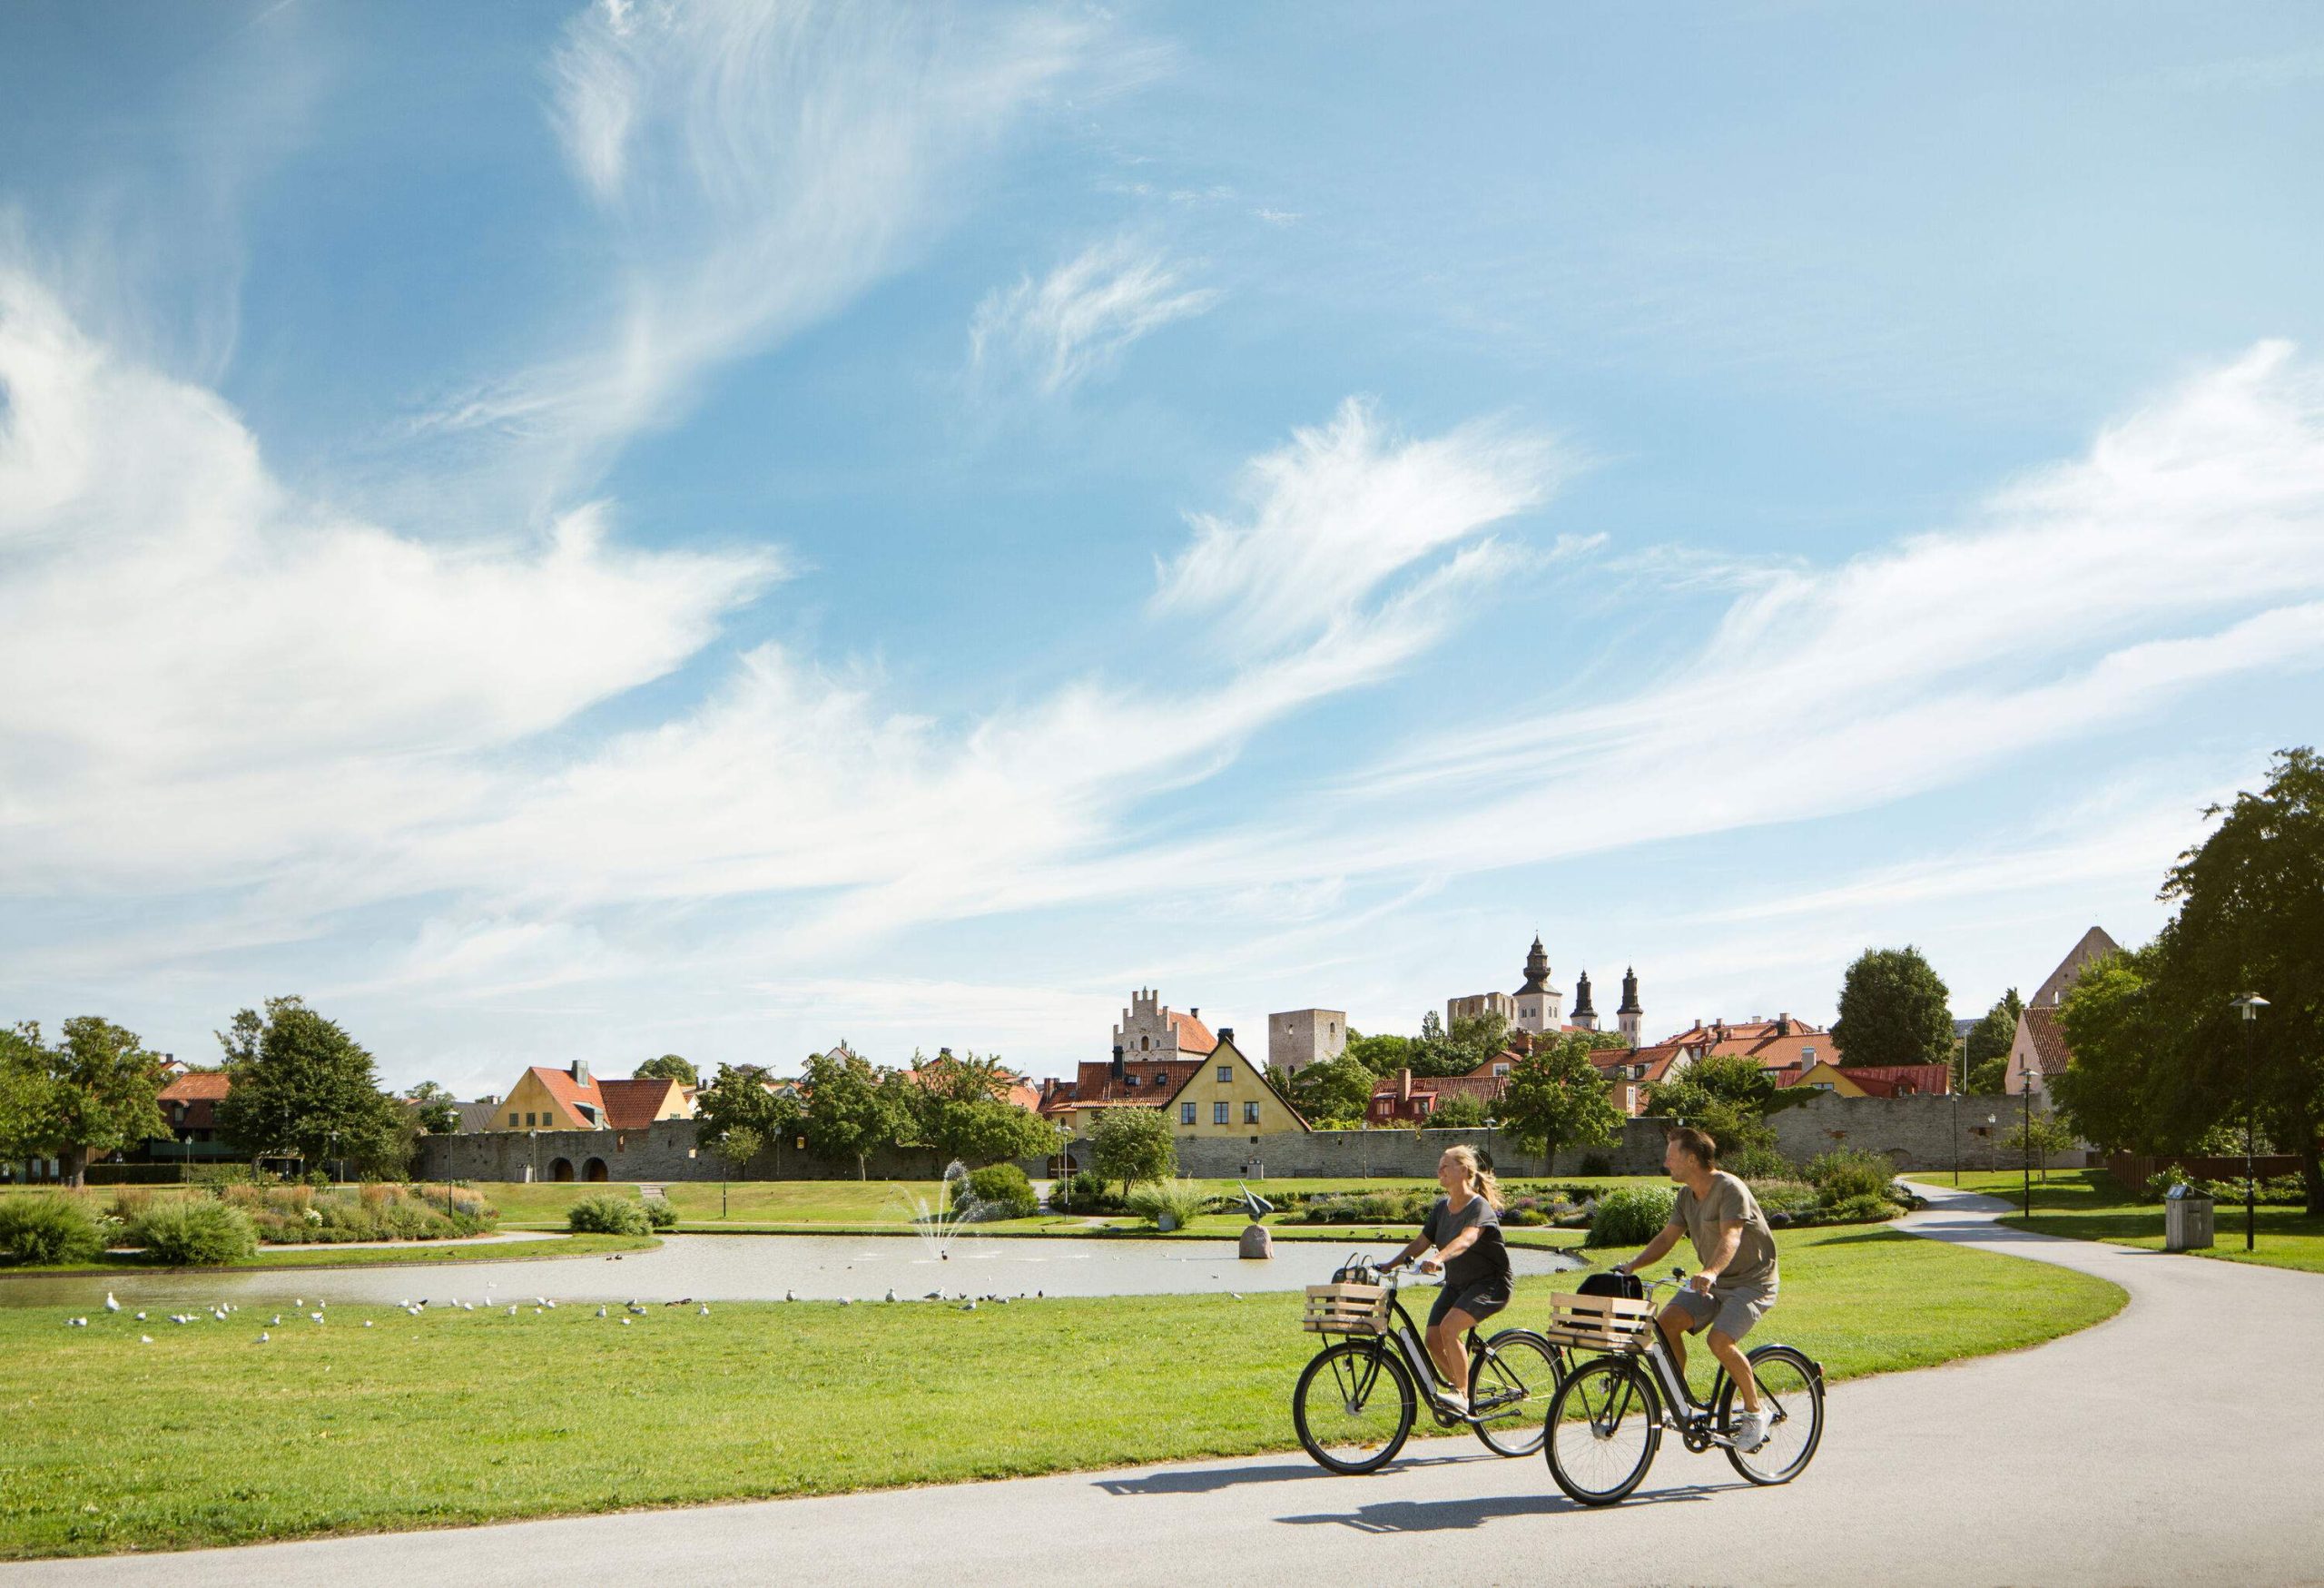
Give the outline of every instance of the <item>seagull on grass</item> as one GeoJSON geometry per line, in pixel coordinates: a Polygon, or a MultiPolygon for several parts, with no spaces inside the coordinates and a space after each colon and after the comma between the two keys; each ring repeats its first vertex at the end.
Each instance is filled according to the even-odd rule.
{"type": "Polygon", "coordinates": [[[104,1298],[104,1309],[108,1314],[117,1313],[122,1310],[122,1306],[109,1290],[104,1298]]]}

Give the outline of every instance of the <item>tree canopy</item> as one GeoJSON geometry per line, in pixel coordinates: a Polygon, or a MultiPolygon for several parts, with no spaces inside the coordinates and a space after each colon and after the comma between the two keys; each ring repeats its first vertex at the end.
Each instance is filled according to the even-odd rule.
{"type": "Polygon", "coordinates": [[[219,1034],[231,1086],[216,1110],[221,1135],[250,1156],[290,1156],[303,1162],[343,1161],[361,1173],[400,1173],[407,1165],[409,1143],[406,1110],[379,1087],[375,1060],[340,1026],[293,996],[267,1000],[264,1016],[247,1009],[238,1011],[229,1031],[219,1034]]]}
{"type": "Polygon", "coordinates": [[[1306,1120],[1316,1126],[1339,1125],[1352,1128],[1364,1120],[1376,1075],[1349,1053],[1334,1058],[1316,1060],[1292,1073],[1270,1068],[1269,1078],[1306,1120]]]}
{"type": "Polygon", "coordinates": [[[1176,1169],[1176,1144],[1167,1121],[1159,1110],[1137,1107],[1117,1107],[1101,1110],[1087,1131],[1092,1169],[1101,1180],[1120,1181],[1126,1193],[1132,1185],[1167,1179],[1176,1169]]]}
{"type": "Polygon", "coordinates": [[[54,1157],[70,1184],[84,1184],[87,1164],[95,1158],[170,1134],[156,1099],[165,1079],[161,1057],[144,1049],[137,1035],[100,1017],[85,1016],[66,1020],[58,1044],[44,1044],[38,1024],[27,1022],[0,1035],[0,1159],[54,1157]]]}
{"type": "Polygon", "coordinates": [[[1901,949],[1868,949],[1847,969],[1838,1001],[1838,1017],[1830,1032],[1843,1066],[1879,1066],[1950,1063],[1955,1040],[1948,989],[1918,949],[1908,945],[1901,949]]]}
{"type": "Polygon", "coordinates": [[[700,1086],[700,1077],[697,1069],[691,1061],[677,1054],[667,1053],[640,1063],[633,1072],[635,1078],[673,1080],[687,1086],[700,1086]]]}
{"type": "Polygon", "coordinates": [[[698,1143],[732,1164],[746,1165],[764,1146],[798,1132],[803,1112],[797,1099],[767,1090],[764,1071],[755,1065],[739,1066],[721,1063],[714,1082],[695,1094],[698,1143]],[[734,1154],[743,1143],[731,1139],[739,1132],[749,1132],[748,1141],[757,1143],[738,1159],[734,1154]]]}
{"type": "Polygon", "coordinates": [[[883,1145],[894,1143],[905,1135],[909,1122],[904,1108],[908,1100],[889,1078],[883,1078],[867,1060],[842,1047],[809,1059],[803,1083],[808,1095],[801,1129],[812,1153],[830,1160],[855,1159],[861,1179],[865,1175],[867,1154],[883,1145]]]}
{"type": "Polygon", "coordinates": [[[458,1101],[448,1090],[434,1081],[423,1081],[407,1090],[403,1095],[420,1129],[429,1134],[445,1135],[458,1133],[461,1119],[458,1101]]]}
{"type": "Polygon", "coordinates": [[[1591,1045],[1578,1033],[1537,1042],[1531,1052],[1519,1057],[1512,1065],[1498,1111],[1501,1129],[1525,1149],[1551,1157],[1561,1147],[1605,1146],[1616,1139],[1623,1120],[1608,1084],[1590,1062],[1591,1045]]]}

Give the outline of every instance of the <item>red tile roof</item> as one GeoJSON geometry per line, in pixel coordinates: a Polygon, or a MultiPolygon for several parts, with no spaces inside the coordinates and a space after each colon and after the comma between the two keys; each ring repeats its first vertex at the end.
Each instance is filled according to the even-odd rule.
{"type": "Polygon", "coordinates": [[[1115,1106],[1163,1107],[1205,1064],[1204,1059],[1162,1061],[1125,1058],[1123,1082],[1112,1080],[1110,1060],[1082,1061],[1074,1080],[1056,1083],[1041,1101],[1042,1111],[1056,1112],[1079,1108],[1115,1106]]]}
{"type": "Polygon", "coordinates": [[[177,1073],[157,1094],[157,1100],[172,1126],[179,1129],[214,1129],[216,1103],[227,1096],[231,1087],[231,1078],[222,1071],[177,1073]]]}
{"type": "Polygon", "coordinates": [[[606,1107],[594,1077],[586,1083],[577,1082],[567,1070],[533,1065],[529,1070],[559,1105],[581,1119],[594,1119],[600,1124],[608,1123],[606,1107]],[[591,1111],[587,1115],[579,1111],[585,1107],[591,1111]]]}
{"type": "MultiPolygon", "coordinates": [[[[1951,1068],[1943,1062],[1919,1065],[1838,1067],[1847,1079],[1870,1096],[1943,1095],[1951,1091],[1951,1068]]],[[[1787,1087],[1797,1083],[1800,1073],[1787,1073],[1779,1083],[1787,1087]]]]}
{"type": "Polygon", "coordinates": [[[675,1089],[683,1097],[682,1084],[669,1078],[612,1079],[593,1082],[602,1102],[601,1116],[605,1123],[616,1129],[638,1129],[650,1125],[666,1106],[675,1089]]]}
{"type": "Polygon", "coordinates": [[[2036,1060],[2043,1075],[2053,1075],[2064,1071],[2071,1062],[2072,1050],[2061,1021],[2059,1009],[2052,1005],[2034,1004],[2024,1008],[2024,1019],[2034,1046],[2036,1060]]]}
{"type": "Polygon", "coordinates": [[[1168,1012],[1167,1019],[1176,1038],[1178,1051],[1187,1054],[1206,1055],[1215,1050],[1218,1045],[1218,1038],[1195,1015],[1173,1011],[1168,1012]]]}

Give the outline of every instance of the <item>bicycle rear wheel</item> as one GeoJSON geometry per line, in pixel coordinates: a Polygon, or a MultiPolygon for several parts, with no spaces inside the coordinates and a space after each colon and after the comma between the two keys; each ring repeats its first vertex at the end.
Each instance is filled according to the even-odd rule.
{"type": "MultiPolygon", "coordinates": [[[[1805,1354],[1788,1346],[1773,1345],[1748,1353],[1760,1390],[1761,1408],[1769,1417],[1768,1438],[1757,1451],[1747,1453],[1729,1445],[1727,1455],[1738,1472],[1754,1484],[1775,1485],[1787,1483],[1807,1465],[1819,1444],[1824,1424],[1824,1396],[1821,1373],[1805,1354]]],[[[1723,1386],[1717,1406],[1718,1427],[1722,1435],[1730,1435],[1734,1420],[1741,1415],[1738,1387],[1730,1379],[1723,1386]]]]}
{"type": "Polygon", "coordinates": [[[1503,1457],[1528,1455],[1539,1450],[1546,1435],[1548,1406],[1562,1379],[1561,1364],[1553,1346],[1533,1331],[1513,1328],[1497,1334],[1472,1351],[1469,1366],[1471,1404],[1476,1414],[1474,1431],[1486,1446],[1503,1457]]]}
{"type": "Polygon", "coordinates": [[[1550,1406],[1545,1446],[1549,1466],[1558,1485],[1574,1501],[1586,1505],[1608,1505],[1627,1497],[1642,1480],[1657,1454],[1662,1431],[1658,1395],[1649,1376],[1627,1357],[1601,1356],[1582,1365],[1567,1377],[1550,1406]]]}
{"type": "Polygon", "coordinates": [[[1389,1343],[1346,1338],[1319,1353],[1303,1371],[1294,1393],[1295,1425],[1303,1447],[1322,1466],[1339,1475],[1359,1475],[1375,1471],[1394,1458],[1410,1435],[1416,1416],[1416,1399],[1412,1376],[1389,1343]]]}

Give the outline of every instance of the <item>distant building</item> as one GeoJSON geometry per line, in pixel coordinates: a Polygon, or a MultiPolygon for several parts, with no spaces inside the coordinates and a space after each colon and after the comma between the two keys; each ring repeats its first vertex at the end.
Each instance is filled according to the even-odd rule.
{"type": "Polygon", "coordinates": [[[1509,994],[1496,991],[1449,999],[1446,1005],[1447,1027],[1458,1021],[1488,1014],[1497,1014],[1512,1030],[1516,1026],[1517,1009],[1514,998],[1509,994]]]}
{"type": "Polygon", "coordinates": [[[566,1069],[530,1066],[495,1110],[494,1129],[641,1129],[660,1119],[693,1118],[694,1107],[687,1089],[675,1080],[661,1077],[600,1080],[592,1076],[587,1060],[576,1060],[566,1069]]]}
{"type": "Polygon", "coordinates": [[[1506,1091],[1507,1077],[1519,1056],[1514,1050],[1503,1050],[1464,1075],[1449,1077],[1415,1077],[1410,1068],[1402,1069],[1395,1077],[1377,1080],[1370,1100],[1368,1116],[1372,1124],[1424,1123],[1443,1103],[1456,1097],[1472,1097],[1491,1116],[1506,1091]]]}
{"type": "Polygon", "coordinates": [[[1137,991],[1112,1034],[1112,1045],[1128,1056],[1133,1055],[1141,1060],[1201,1057],[1212,1051],[1219,1041],[1201,1021],[1197,1005],[1182,1014],[1158,1003],[1158,993],[1150,988],[1137,991]]]}
{"type": "MultiPolygon", "coordinates": [[[[1446,1024],[1487,1014],[1499,1014],[1512,1031],[1550,1035],[1564,1029],[1596,1032],[1600,1028],[1588,972],[1583,971],[1577,982],[1573,1011],[1570,1022],[1564,1012],[1564,992],[1551,982],[1551,970],[1542,942],[1537,933],[1525,958],[1521,984],[1513,993],[1488,992],[1449,999],[1446,1004],[1446,1024]]],[[[1622,1003],[1616,1012],[1618,1031],[1632,1047],[1639,1045],[1642,1011],[1639,1002],[1637,977],[1633,967],[1624,974],[1622,1003]]]]}
{"type": "Polygon", "coordinates": [[[1198,1059],[1181,1056],[1166,1060],[1138,1057],[1118,1045],[1109,1061],[1083,1061],[1074,1080],[1049,1082],[1040,1098],[1040,1114],[1080,1135],[1101,1111],[1110,1108],[1140,1107],[1162,1110],[1177,1134],[1195,1139],[1309,1130],[1310,1126],[1235,1044],[1231,1028],[1225,1028],[1198,1059]]]}
{"type": "Polygon", "coordinates": [[[172,1066],[168,1080],[156,1098],[172,1134],[169,1139],[149,1141],[143,1155],[148,1161],[222,1161],[240,1156],[217,1136],[216,1109],[231,1091],[231,1078],[222,1070],[193,1071],[172,1066]]]}
{"type": "Polygon", "coordinates": [[[2058,1013],[2065,997],[2088,965],[2121,951],[2119,944],[2099,926],[2092,926],[2040,986],[2019,1017],[2004,1070],[2004,1090],[2013,1097],[2030,1090],[2038,1095],[2047,1095],[2049,1078],[2064,1070],[2071,1063],[2073,1054],[2058,1013]]]}
{"type": "Polygon", "coordinates": [[[1778,1080],[1779,1086],[1830,1091],[1842,1098],[1948,1095],[1954,1090],[1950,1063],[1896,1066],[1839,1067],[1828,1060],[1818,1060],[1805,1071],[1786,1071],[1778,1080]]]}
{"type": "Polygon", "coordinates": [[[1267,1025],[1268,1065],[1272,1069],[1293,1074],[1310,1063],[1336,1058],[1344,1051],[1347,1041],[1345,1011],[1310,1008],[1270,1014],[1267,1025]]]}
{"type": "Polygon", "coordinates": [[[485,1132],[502,1128],[495,1118],[500,1100],[497,1096],[488,1094],[472,1101],[460,1102],[456,1105],[459,1115],[458,1132],[463,1133],[485,1132]]]}

